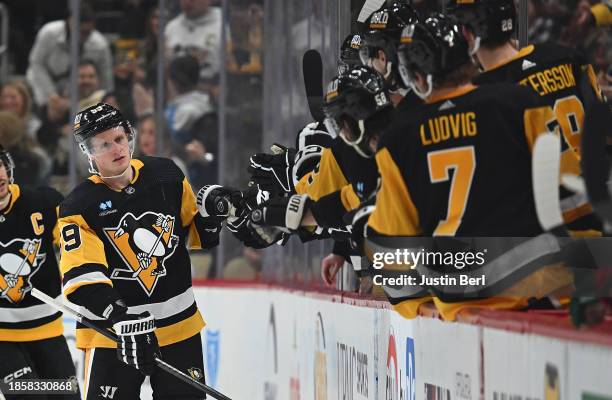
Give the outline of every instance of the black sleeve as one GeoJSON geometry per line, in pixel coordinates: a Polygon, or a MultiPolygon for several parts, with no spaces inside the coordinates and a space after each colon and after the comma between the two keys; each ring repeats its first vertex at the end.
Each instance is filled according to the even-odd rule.
{"type": "Polygon", "coordinates": [[[85,308],[94,314],[100,317],[109,318],[114,310],[111,306],[121,299],[119,295],[115,289],[109,285],[105,284],[92,284],[90,285],[85,285],[80,287],[68,295],[67,299],[71,302],[85,308]]]}
{"type": "Polygon", "coordinates": [[[55,207],[59,206],[62,201],[64,200],[64,196],[59,192],[53,188],[49,187],[37,187],[37,193],[41,198],[44,202],[46,206],[45,208],[55,209],[55,207]]]}
{"type": "Polygon", "coordinates": [[[341,199],[341,189],[322,197],[311,206],[311,211],[318,225],[324,227],[341,227],[345,226],[343,219],[343,217],[346,211],[341,199]]]}
{"type": "Polygon", "coordinates": [[[334,241],[334,244],[332,249],[332,253],[344,257],[350,264],[350,257],[352,250],[349,242],[347,241],[334,241]]]}

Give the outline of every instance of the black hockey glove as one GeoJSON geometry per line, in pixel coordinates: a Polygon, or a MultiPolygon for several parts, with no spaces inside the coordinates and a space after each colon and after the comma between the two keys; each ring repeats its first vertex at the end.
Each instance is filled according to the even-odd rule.
{"type": "Polygon", "coordinates": [[[227,227],[234,236],[246,246],[257,249],[267,248],[285,237],[285,234],[280,229],[271,227],[263,227],[250,223],[250,212],[257,207],[259,203],[268,200],[268,193],[263,192],[254,185],[249,187],[246,191],[242,192],[242,200],[238,209],[239,213],[235,216],[227,219],[227,227]]]}
{"type": "Polygon", "coordinates": [[[278,228],[261,226],[254,224],[249,220],[251,214],[246,214],[245,216],[238,218],[230,218],[227,222],[227,227],[239,241],[241,241],[245,246],[257,249],[267,248],[285,237],[286,234],[278,228]]]}
{"type": "Polygon", "coordinates": [[[260,205],[251,212],[251,222],[257,225],[274,226],[288,229],[294,231],[300,228],[302,219],[312,202],[307,195],[296,195],[289,197],[276,197],[260,205]]]}
{"type": "Polygon", "coordinates": [[[364,250],[363,248],[365,239],[367,236],[367,224],[369,217],[375,209],[374,200],[363,203],[354,214],[352,219],[351,240],[350,238],[351,247],[356,250],[359,254],[363,254],[364,250]]]}
{"type": "Polygon", "coordinates": [[[196,203],[199,213],[206,218],[212,218],[218,220],[223,220],[227,218],[241,214],[244,210],[244,196],[242,192],[236,189],[229,187],[225,187],[218,185],[206,185],[198,191],[196,203]]]}
{"type": "Polygon", "coordinates": [[[155,333],[155,319],[149,312],[145,312],[138,315],[124,313],[112,319],[113,324],[113,328],[119,339],[117,346],[117,356],[119,360],[137,369],[144,375],[151,375],[156,365],[155,358],[161,357],[158,342],[155,333]]]}
{"type": "Polygon", "coordinates": [[[251,175],[251,180],[256,183],[261,190],[269,192],[272,197],[292,192],[294,188],[292,173],[293,166],[295,161],[296,149],[287,148],[279,144],[275,144],[271,147],[273,154],[259,153],[251,156],[248,171],[251,175]]]}

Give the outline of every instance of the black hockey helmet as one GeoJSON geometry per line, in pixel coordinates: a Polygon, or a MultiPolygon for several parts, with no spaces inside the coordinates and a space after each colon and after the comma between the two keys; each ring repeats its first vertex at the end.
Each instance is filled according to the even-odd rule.
{"type": "Polygon", "coordinates": [[[359,52],[361,48],[362,44],[362,40],[360,35],[355,33],[350,33],[344,40],[340,49],[340,58],[338,62],[338,74],[341,75],[360,65],[361,64],[359,52]]]}
{"type": "Polygon", "coordinates": [[[91,160],[91,156],[103,151],[94,146],[91,141],[96,135],[109,130],[120,128],[126,133],[130,148],[130,155],[132,155],[134,150],[136,133],[132,128],[130,123],[126,120],[118,109],[106,103],[98,103],[77,113],[74,120],[73,133],[76,141],[83,153],[88,157],[90,164],[90,173],[99,173],[91,160]]]}
{"type": "Polygon", "coordinates": [[[14,181],[14,175],[13,173],[15,166],[14,162],[9,152],[0,144],[0,165],[3,165],[6,169],[9,181],[12,184],[14,181]]]}
{"type": "Polygon", "coordinates": [[[132,129],[128,121],[124,118],[119,110],[109,104],[103,103],[98,103],[77,113],[75,117],[73,131],[77,143],[80,144],[100,133],[122,125],[127,134],[132,129]]]}
{"type": "Polygon", "coordinates": [[[432,15],[423,22],[410,25],[405,28],[400,39],[401,43],[398,50],[400,74],[405,84],[410,86],[419,97],[426,98],[433,88],[433,79],[440,78],[471,62],[468,50],[468,44],[457,22],[453,17],[437,13],[432,15]],[[414,71],[418,71],[426,76],[429,87],[426,93],[421,92],[413,85],[414,71]]]}
{"type": "Polygon", "coordinates": [[[374,153],[369,146],[371,136],[379,132],[388,124],[390,113],[393,109],[384,79],[376,70],[365,66],[359,66],[346,73],[335,78],[329,83],[325,100],[324,111],[326,116],[325,123],[329,132],[333,132],[338,135],[348,144],[352,146],[362,157],[372,157],[374,153]]]}
{"type": "Polygon", "coordinates": [[[397,49],[403,28],[418,21],[418,13],[407,1],[394,1],[380,10],[373,13],[366,21],[366,30],[362,35],[362,45],[360,51],[360,59],[363,64],[370,66],[373,59],[378,56],[378,51],[381,50],[385,53],[387,60],[387,74],[384,78],[394,83],[401,84],[401,80],[398,74],[397,67],[397,49]]]}
{"type": "Polygon", "coordinates": [[[514,0],[449,0],[447,4],[447,13],[454,15],[460,23],[470,30],[476,37],[477,43],[472,51],[472,55],[480,48],[480,42],[487,44],[502,44],[511,39],[515,31],[517,24],[517,15],[514,0]]]}

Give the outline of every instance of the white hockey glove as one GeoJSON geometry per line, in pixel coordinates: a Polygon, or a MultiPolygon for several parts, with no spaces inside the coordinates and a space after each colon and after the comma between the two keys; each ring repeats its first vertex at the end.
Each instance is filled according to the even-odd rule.
{"type": "Polygon", "coordinates": [[[243,193],[236,189],[229,187],[225,187],[218,185],[206,185],[198,191],[196,202],[199,213],[205,218],[210,217],[216,219],[224,219],[238,215],[242,212],[242,205],[243,193]]]}
{"type": "Polygon", "coordinates": [[[251,212],[251,222],[257,225],[274,226],[284,228],[295,231],[300,228],[302,219],[312,202],[308,195],[296,195],[289,197],[276,197],[260,205],[251,212]]]}
{"type": "Polygon", "coordinates": [[[144,375],[151,375],[156,365],[155,358],[160,358],[160,352],[158,342],[155,333],[155,319],[149,312],[145,312],[138,315],[124,313],[118,316],[113,319],[113,328],[119,339],[117,346],[117,356],[119,360],[137,369],[144,375]]]}
{"type": "Polygon", "coordinates": [[[308,124],[298,133],[296,141],[296,147],[298,151],[303,149],[308,146],[315,145],[325,148],[331,146],[334,136],[328,132],[323,122],[312,122],[308,124]]]}

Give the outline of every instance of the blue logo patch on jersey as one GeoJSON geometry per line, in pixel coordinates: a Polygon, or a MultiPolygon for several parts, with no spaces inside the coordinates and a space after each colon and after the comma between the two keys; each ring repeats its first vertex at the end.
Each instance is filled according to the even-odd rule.
{"type": "Polygon", "coordinates": [[[105,201],[100,203],[99,206],[100,211],[99,216],[104,216],[115,213],[118,211],[116,209],[112,209],[112,203],[109,199],[109,201],[105,201]]]}
{"type": "Polygon", "coordinates": [[[215,388],[217,384],[219,362],[220,358],[220,331],[218,330],[214,331],[210,329],[206,331],[206,369],[208,373],[209,382],[211,387],[215,388]]]}
{"type": "Polygon", "coordinates": [[[365,186],[363,182],[359,182],[356,184],[356,188],[357,192],[356,194],[360,197],[364,196],[363,195],[364,190],[365,186]]]}

